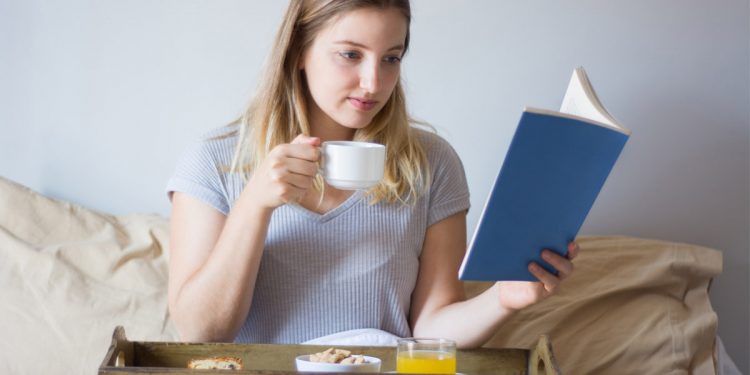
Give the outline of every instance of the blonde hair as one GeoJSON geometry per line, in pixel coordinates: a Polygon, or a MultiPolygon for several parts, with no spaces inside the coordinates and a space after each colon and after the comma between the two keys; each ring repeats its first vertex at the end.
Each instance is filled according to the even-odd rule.
{"type": "MultiPolygon", "coordinates": [[[[311,135],[306,102],[306,84],[298,67],[304,51],[311,45],[318,32],[330,21],[345,12],[368,7],[384,9],[395,6],[407,19],[407,34],[404,43],[404,54],[408,48],[409,38],[410,8],[408,0],[291,0],[278,32],[256,95],[242,116],[231,125],[239,124],[238,141],[230,168],[231,172],[241,173],[246,181],[250,172],[258,166],[275,146],[290,142],[299,134],[311,135]]],[[[386,161],[384,178],[381,183],[367,191],[373,205],[379,201],[413,203],[429,184],[428,164],[425,152],[407,113],[402,85],[399,80],[386,104],[366,127],[356,130],[354,140],[374,142],[386,145],[386,161]]],[[[317,176],[315,186],[318,191],[323,191],[322,177],[317,176]]]]}

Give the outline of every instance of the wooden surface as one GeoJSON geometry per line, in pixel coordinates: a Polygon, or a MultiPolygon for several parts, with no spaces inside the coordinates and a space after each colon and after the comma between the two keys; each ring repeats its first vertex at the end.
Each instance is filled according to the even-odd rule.
{"type": "MultiPolygon", "coordinates": [[[[331,346],[256,344],[200,343],[139,342],[128,341],[122,328],[118,326],[113,336],[112,344],[99,369],[99,374],[188,374],[192,373],[209,374],[267,374],[295,372],[295,356],[321,352],[331,346]],[[234,356],[242,359],[244,369],[239,371],[221,370],[191,370],[186,368],[188,360],[214,356],[234,356]],[[120,352],[124,353],[124,364],[117,366],[117,357],[120,352]]],[[[457,371],[466,374],[487,374],[518,375],[530,373],[549,374],[559,374],[555,365],[549,366],[544,363],[549,360],[554,361],[551,351],[545,355],[535,353],[540,348],[549,348],[548,341],[540,342],[535,351],[520,349],[474,349],[457,351],[457,371]],[[538,366],[532,366],[527,373],[530,357],[538,358],[538,366]]],[[[336,346],[350,350],[355,354],[362,354],[376,357],[382,360],[381,372],[394,371],[396,353],[394,347],[336,346]]]]}

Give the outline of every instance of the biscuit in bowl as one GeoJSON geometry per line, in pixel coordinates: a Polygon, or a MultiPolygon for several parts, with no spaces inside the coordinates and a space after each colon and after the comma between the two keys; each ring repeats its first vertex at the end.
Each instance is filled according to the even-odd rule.
{"type": "Polygon", "coordinates": [[[351,351],[340,349],[330,348],[325,351],[308,355],[303,355],[296,357],[295,362],[297,371],[306,372],[380,372],[381,361],[379,358],[362,355],[352,355],[351,351]]]}

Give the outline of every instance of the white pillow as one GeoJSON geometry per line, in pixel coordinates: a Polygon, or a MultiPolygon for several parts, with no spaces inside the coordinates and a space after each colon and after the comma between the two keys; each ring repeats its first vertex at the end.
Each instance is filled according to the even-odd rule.
{"type": "Polygon", "coordinates": [[[388,332],[376,329],[355,329],[341,332],[321,337],[301,343],[303,344],[316,345],[340,345],[363,346],[396,346],[399,337],[388,332]]]}

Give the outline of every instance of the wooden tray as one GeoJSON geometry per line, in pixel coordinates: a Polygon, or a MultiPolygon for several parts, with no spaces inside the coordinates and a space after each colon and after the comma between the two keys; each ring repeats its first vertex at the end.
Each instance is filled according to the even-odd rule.
{"type": "MultiPolygon", "coordinates": [[[[294,361],[296,356],[327,350],[328,346],[259,344],[201,343],[157,342],[132,342],[127,339],[123,327],[117,326],[113,334],[112,343],[98,371],[99,375],[144,374],[158,375],[191,374],[273,374],[296,372],[294,361]],[[241,370],[194,370],[185,368],[190,359],[211,357],[213,356],[234,356],[242,359],[245,369],[241,370]]],[[[547,335],[541,336],[536,347],[532,350],[520,349],[489,349],[485,348],[457,351],[457,371],[464,374],[501,374],[514,375],[529,374],[560,375],[547,335]]],[[[395,347],[337,346],[336,348],[345,348],[356,353],[379,357],[382,361],[381,371],[386,372],[395,370],[395,347]]]]}

